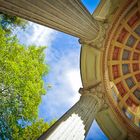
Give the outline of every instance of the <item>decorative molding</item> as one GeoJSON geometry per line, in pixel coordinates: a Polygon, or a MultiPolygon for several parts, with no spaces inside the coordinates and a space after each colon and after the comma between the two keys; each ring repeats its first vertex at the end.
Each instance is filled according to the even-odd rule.
{"type": "Polygon", "coordinates": [[[99,103],[100,108],[99,111],[101,111],[108,108],[108,106],[105,96],[105,91],[103,83],[99,82],[101,83],[97,83],[99,84],[92,86],[94,87],[85,88],[81,88],[79,89],[79,93],[83,96],[90,96],[97,99],[99,103]]]}
{"type": "Polygon", "coordinates": [[[119,0],[101,0],[99,6],[97,7],[92,15],[95,19],[101,21],[105,21],[109,20],[109,19],[117,10],[117,9],[122,2],[119,0]]]}
{"type": "MultiPolygon", "coordinates": [[[[116,13],[112,19],[113,20],[109,29],[107,32],[106,40],[104,46],[105,50],[103,56],[103,73],[104,75],[103,80],[105,85],[106,95],[107,98],[112,111],[114,112],[116,117],[123,128],[127,130],[128,134],[130,132],[134,134],[132,135],[140,136],[140,128],[139,128],[135,125],[128,119],[126,117],[121,110],[119,110],[118,106],[116,106],[109,93],[111,92],[110,87],[111,89],[109,82],[108,67],[107,63],[108,59],[108,53],[107,53],[110,46],[111,42],[114,37],[115,33],[117,30],[117,26],[119,26],[120,22],[121,22],[125,15],[126,14],[128,13],[131,8],[136,5],[137,1],[138,0],[126,0],[128,1],[124,1],[120,8],[116,13]]],[[[138,136],[137,138],[139,138],[138,136]]]]}
{"type": "Polygon", "coordinates": [[[85,40],[79,39],[79,43],[82,44],[83,44],[96,48],[96,49],[101,51],[102,49],[103,51],[103,46],[105,45],[103,45],[105,41],[106,31],[109,27],[109,23],[107,23],[101,22],[96,20],[97,23],[99,28],[99,32],[96,37],[92,40],[89,41],[85,40]]]}

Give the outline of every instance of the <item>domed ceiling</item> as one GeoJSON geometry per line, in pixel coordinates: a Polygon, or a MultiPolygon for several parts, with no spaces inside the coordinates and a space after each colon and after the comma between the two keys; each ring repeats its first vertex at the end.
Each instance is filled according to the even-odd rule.
{"type": "Polygon", "coordinates": [[[107,60],[106,60],[108,72],[108,79],[110,82],[110,90],[113,101],[114,100],[117,107],[127,119],[132,121],[136,126],[140,127],[140,11],[139,7],[137,3],[133,3],[133,1],[129,1],[126,6],[115,18],[112,28],[109,32],[109,39],[107,42],[108,49],[106,49],[106,54],[107,60]]]}

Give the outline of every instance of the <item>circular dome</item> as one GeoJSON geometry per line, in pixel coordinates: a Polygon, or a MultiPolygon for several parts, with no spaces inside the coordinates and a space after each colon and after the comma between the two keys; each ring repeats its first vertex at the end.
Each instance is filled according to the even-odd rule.
{"type": "Polygon", "coordinates": [[[114,105],[117,111],[120,112],[121,116],[122,117],[126,119],[127,121],[131,120],[136,126],[140,127],[140,8],[137,2],[138,1],[130,1],[130,0],[121,7],[118,13],[112,18],[113,22],[111,27],[108,33],[109,34],[105,45],[106,49],[104,58],[106,58],[104,62],[105,63],[104,74],[106,84],[109,95],[110,100],[114,105]]]}

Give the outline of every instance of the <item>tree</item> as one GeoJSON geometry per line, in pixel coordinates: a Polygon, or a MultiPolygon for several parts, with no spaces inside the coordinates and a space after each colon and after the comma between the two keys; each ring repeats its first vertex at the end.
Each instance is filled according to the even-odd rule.
{"type": "Polygon", "coordinates": [[[0,24],[3,30],[4,30],[8,33],[10,33],[15,29],[18,27],[22,28],[20,29],[25,29],[26,26],[28,22],[27,21],[16,16],[8,15],[1,12],[0,13],[0,24]]]}
{"type": "Polygon", "coordinates": [[[48,123],[44,123],[43,119],[38,119],[40,120],[37,120],[31,125],[26,126],[25,128],[20,130],[17,126],[15,126],[14,131],[15,133],[13,135],[13,139],[20,140],[36,140],[41,134],[47,130],[50,126],[48,123]],[[19,133],[21,133],[20,137],[19,138],[19,133]]]}
{"type": "Polygon", "coordinates": [[[26,48],[25,46],[19,44],[17,38],[14,36],[6,36],[6,32],[0,26],[0,131],[0,138],[5,139],[25,139],[26,136],[35,139],[44,131],[49,128],[49,124],[38,118],[38,107],[41,101],[41,96],[45,94],[46,92],[43,85],[44,83],[42,79],[48,72],[48,67],[44,60],[44,55],[43,50],[44,52],[45,47],[40,47],[30,46],[26,48]]]}

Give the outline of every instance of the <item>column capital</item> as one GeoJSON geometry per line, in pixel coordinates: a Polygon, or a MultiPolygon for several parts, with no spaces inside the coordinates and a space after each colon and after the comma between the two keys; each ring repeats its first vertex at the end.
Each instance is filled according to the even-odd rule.
{"type": "Polygon", "coordinates": [[[104,93],[105,93],[104,85],[100,82],[95,85],[91,87],[84,88],[80,88],[79,91],[79,92],[81,95],[86,94],[94,94],[92,95],[96,94],[94,95],[98,94],[99,98],[102,98],[104,93]]]}
{"type": "Polygon", "coordinates": [[[105,40],[106,30],[109,26],[109,24],[108,23],[104,23],[99,21],[96,21],[97,24],[99,28],[99,32],[95,38],[89,41],[90,40],[85,40],[79,39],[79,43],[82,44],[88,45],[95,48],[100,49],[102,48],[105,40]]]}
{"type": "Polygon", "coordinates": [[[102,106],[106,104],[105,97],[105,92],[104,85],[102,83],[98,83],[98,84],[92,87],[86,88],[81,88],[79,89],[79,93],[82,95],[81,98],[84,96],[91,96],[97,99],[100,104],[98,105],[102,106]]]}

